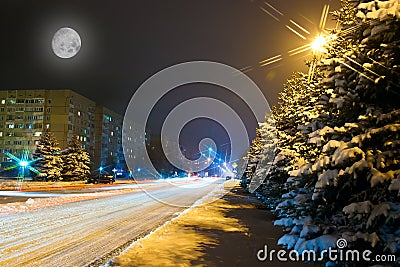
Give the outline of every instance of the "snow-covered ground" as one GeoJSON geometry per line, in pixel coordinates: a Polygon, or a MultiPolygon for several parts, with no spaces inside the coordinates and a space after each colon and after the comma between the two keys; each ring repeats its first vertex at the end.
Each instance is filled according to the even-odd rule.
{"type": "MultiPolygon", "coordinates": [[[[218,183],[212,183],[206,180],[198,179],[197,183],[204,183],[204,186],[200,186],[195,189],[169,185],[155,188],[147,191],[137,190],[130,193],[126,192],[103,197],[111,192],[98,192],[92,194],[99,194],[98,198],[81,201],[77,201],[9,214],[0,217],[0,266],[82,266],[95,260],[147,233],[164,222],[194,203],[223,183],[223,179],[218,183]],[[181,204],[179,205],[167,205],[168,202],[181,204]],[[156,197],[163,202],[155,201],[156,197]]],[[[47,198],[37,198],[31,203],[25,203],[24,206],[35,205],[36,201],[45,200],[57,201],[69,196],[47,198]]]]}

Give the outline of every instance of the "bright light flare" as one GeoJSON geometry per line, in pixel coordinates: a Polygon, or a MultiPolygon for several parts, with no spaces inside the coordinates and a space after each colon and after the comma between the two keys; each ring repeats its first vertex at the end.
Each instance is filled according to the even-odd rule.
{"type": "Polygon", "coordinates": [[[328,42],[326,38],[320,35],[318,35],[315,39],[313,43],[311,45],[312,50],[313,48],[314,53],[319,52],[324,52],[328,42]]]}
{"type": "Polygon", "coordinates": [[[29,162],[24,160],[20,161],[19,164],[20,166],[25,168],[26,167],[29,165],[29,162]]]}

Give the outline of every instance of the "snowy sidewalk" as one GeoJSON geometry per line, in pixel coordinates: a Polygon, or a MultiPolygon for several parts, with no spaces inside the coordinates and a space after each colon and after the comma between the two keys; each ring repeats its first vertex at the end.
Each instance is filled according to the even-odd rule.
{"type": "Polygon", "coordinates": [[[273,226],[273,215],[268,211],[262,208],[258,200],[253,196],[247,193],[241,187],[236,188],[221,198],[211,203],[195,207],[171,222],[158,229],[149,236],[138,241],[112,263],[111,266],[306,266],[302,263],[278,262],[275,258],[274,262],[260,262],[256,256],[258,251],[268,244],[268,249],[281,249],[276,244],[278,239],[282,234],[281,229],[273,226]]]}

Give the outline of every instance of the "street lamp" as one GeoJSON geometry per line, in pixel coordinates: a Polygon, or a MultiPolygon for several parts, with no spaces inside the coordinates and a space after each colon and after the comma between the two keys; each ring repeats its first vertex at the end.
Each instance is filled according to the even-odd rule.
{"type": "Polygon", "coordinates": [[[338,37],[337,36],[336,34],[322,35],[321,34],[317,36],[311,44],[311,48],[313,49],[314,54],[321,52],[324,53],[326,52],[326,47],[328,47],[330,42],[338,37]]]}
{"type": "Polygon", "coordinates": [[[325,49],[329,46],[329,42],[330,42],[338,37],[334,34],[325,35],[319,34],[310,45],[313,51],[313,60],[310,65],[309,70],[308,81],[310,82],[313,78],[317,60],[320,60],[321,56],[321,54],[326,53],[327,53],[327,49],[325,49]]]}
{"type": "Polygon", "coordinates": [[[29,162],[24,160],[22,161],[20,161],[19,164],[21,167],[26,168],[29,164],[29,162]]]}
{"type": "Polygon", "coordinates": [[[115,168],[113,168],[112,171],[114,174],[114,182],[116,179],[116,175],[117,169],[115,168]]]}
{"type": "Polygon", "coordinates": [[[104,168],[101,166],[99,168],[98,184],[100,184],[100,182],[101,172],[102,172],[104,168]]]}
{"type": "Polygon", "coordinates": [[[314,53],[321,52],[325,51],[324,50],[324,48],[327,44],[327,40],[326,37],[321,36],[323,35],[318,35],[315,39],[313,43],[311,45],[312,50],[313,48],[314,53]]]}
{"type": "Polygon", "coordinates": [[[23,181],[25,173],[25,168],[28,167],[29,163],[29,162],[25,160],[22,160],[18,162],[18,163],[21,168],[20,172],[21,174],[21,178],[23,181]]]}

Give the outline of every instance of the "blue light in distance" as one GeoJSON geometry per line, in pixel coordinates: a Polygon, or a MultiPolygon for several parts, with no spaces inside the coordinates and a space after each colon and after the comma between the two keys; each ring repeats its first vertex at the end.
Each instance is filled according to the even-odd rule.
{"type": "Polygon", "coordinates": [[[19,162],[19,165],[22,167],[26,167],[30,164],[29,163],[28,161],[23,160],[19,162]]]}

